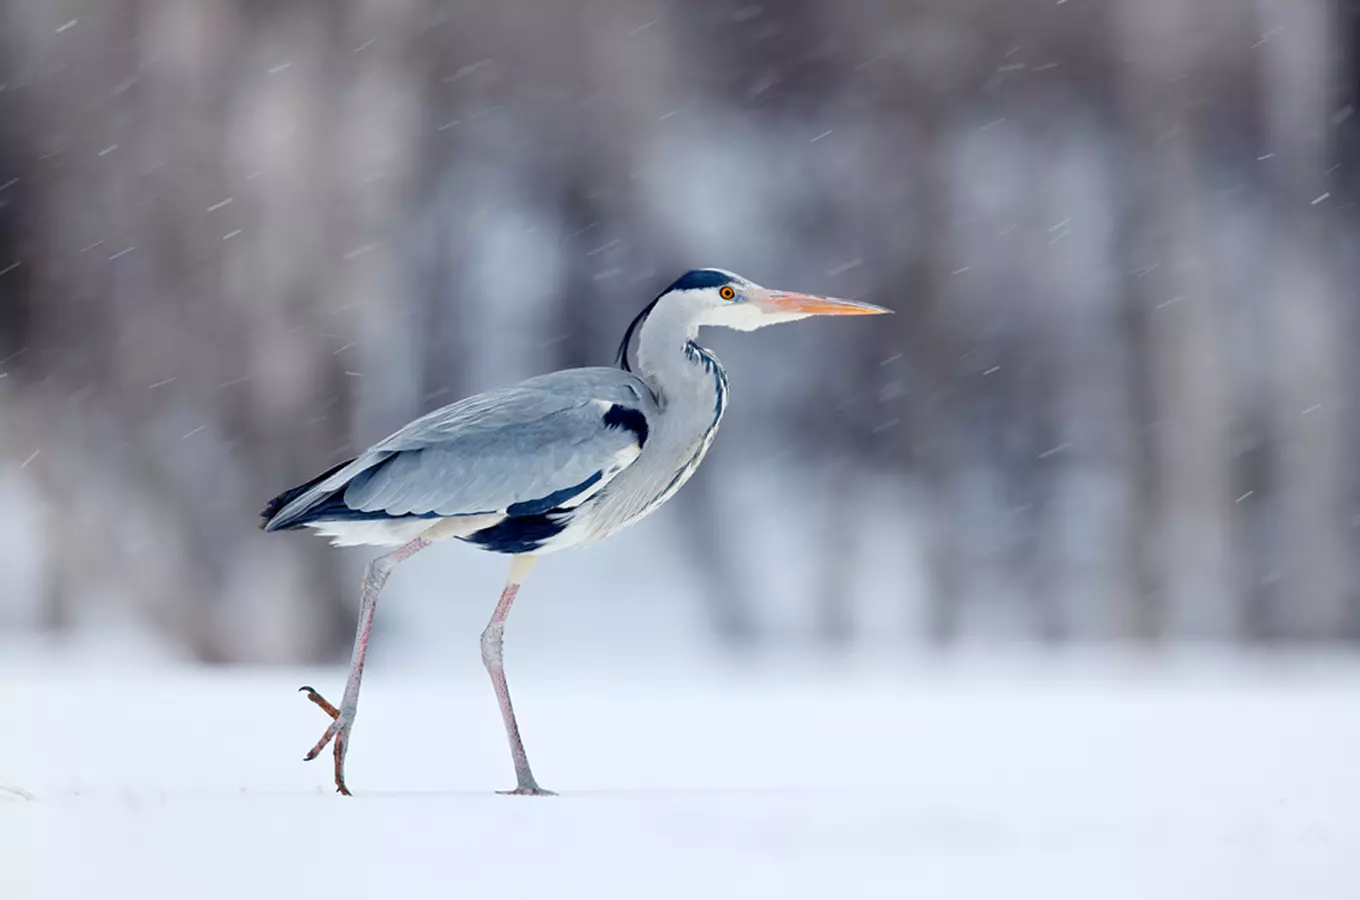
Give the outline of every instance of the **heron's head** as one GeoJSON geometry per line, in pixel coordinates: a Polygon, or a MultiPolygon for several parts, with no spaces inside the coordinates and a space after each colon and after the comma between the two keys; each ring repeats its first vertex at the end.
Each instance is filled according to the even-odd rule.
{"type": "Polygon", "coordinates": [[[772,324],[793,321],[815,315],[874,315],[892,312],[887,309],[860,302],[764,288],[738,275],[724,270],[708,268],[689,271],[674,282],[658,297],[658,302],[684,308],[698,325],[720,326],[749,331],[772,324]]]}

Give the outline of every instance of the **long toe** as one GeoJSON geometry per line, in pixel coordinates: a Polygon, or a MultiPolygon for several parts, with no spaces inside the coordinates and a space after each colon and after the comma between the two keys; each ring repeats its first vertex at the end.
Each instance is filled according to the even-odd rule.
{"type": "Polygon", "coordinates": [[[353,796],[345,783],[344,774],[344,762],[347,734],[341,734],[336,737],[334,745],[334,778],[337,792],[344,796],[353,796]]]}
{"type": "Polygon", "coordinates": [[[333,742],[334,768],[334,779],[337,792],[345,796],[352,796],[344,777],[344,763],[353,717],[343,715],[341,711],[327,701],[310,686],[304,686],[298,690],[306,693],[308,699],[328,714],[332,720],[317,742],[304,757],[304,761],[311,761],[319,757],[326,747],[333,742]]]}
{"type": "Polygon", "coordinates": [[[331,723],[318,741],[309,751],[304,758],[305,762],[316,759],[330,742],[339,734],[342,729],[348,730],[348,724],[337,718],[331,723]]]}
{"type": "Polygon", "coordinates": [[[333,742],[334,780],[337,792],[346,796],[352,795],[345,782],[344,764],[352,722],[341,718],[333,721],[316,744],[304,758],[308,762],[319,757],[324,749],[333,742]]]}

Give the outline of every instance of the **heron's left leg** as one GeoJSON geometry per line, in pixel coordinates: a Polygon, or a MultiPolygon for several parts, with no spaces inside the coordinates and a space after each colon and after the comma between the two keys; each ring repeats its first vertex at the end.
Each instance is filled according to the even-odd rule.
{"type": "Polygon", "coordinates": [[[517,780],[517,789],[500,793],[536,796],[550,795],[554,793],[539,787],[531,771],[520,735],[510,698],[502,661],[502,646],[505,621],[521,585],[533,565],[534,556],[518,555],[513,558],[509,577],[492,617],[481,636],[481,650],[484,663],[490,675],[497,697],[511,749],[517,780]]]}
{"type": "Polygon", "coordinates": [[[357,703],[368,643],[378,596],[395,566],[429,545],[429,541],[418,537],[393,551],[373,560],[366,569],[364,576],[359,619],[349,674],[340,707],[336,707],[309,686],[299,689],[306,692],[309,699],[323,709],[333,720],[320,739],[304,758],[309,761],[316,758],[333,739],[334,773],[337,791],[345,796],[350,794],[344,779],[344,764],[350,733],[357,710],[357,703]]]}

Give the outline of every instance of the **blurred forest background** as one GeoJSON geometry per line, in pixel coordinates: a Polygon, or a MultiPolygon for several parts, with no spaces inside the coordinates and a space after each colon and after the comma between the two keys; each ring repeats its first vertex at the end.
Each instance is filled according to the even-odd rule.
{"type": "Polygon", "coordinates": [[[113,605],[184,654],[207,661],[341,659],[351,645],[359,557],[313,538],[261,535],[255,516],[267,498],[354,453],[418,414],[472,392],[559,367],[607,363],[630,317],[683,269],[719,265],[771,286],[854,297],[897,309],[891,321],[805,323],[749,336],[705,335],[733,372],[734,403],[708,464],[648,531],[647,545],[693,574],[692,589],[659,594],[598,567],[597,589],[695,606],[708,634],[732,649],[792,640],[849,648],[865,638],[864,597],[901,606],[901,651],[985,634],[1046,644],[1075,641],[1332,644],[1360,638],[1360,418],[1351,397],[1356,380],[1360,2],[1316,0],[461,0],[0,0],[0,504],[0,633],[63,636],[113,605]],[[763,574],[785,563],[745,539],[766,517],[798,524],[812,575],[775,590],[763,574]],[[920,578],[897,578],[881,567],[898,558],[916,559],[920,578]],[[771,626],[772,603],[790,615],[793,628],[771,626]]]}

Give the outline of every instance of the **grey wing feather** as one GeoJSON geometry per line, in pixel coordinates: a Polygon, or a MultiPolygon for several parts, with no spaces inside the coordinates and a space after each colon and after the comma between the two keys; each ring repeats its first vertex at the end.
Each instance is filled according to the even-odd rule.
{"type": "Polygon", "coordinates": [[[307,520],[308,511],[330,497],[342,495],[344,506],[357,512],[403,515],[454,516],[504,511],[515,504],[530,504],[585,484],[577,500],[599,489],[637,457],[641,438],[633,429],[606,425],[604,415],[616,404],[649,415],[656,407],[649,390],[637,377],[616,368],[573,369],[533,378],[513,386],[470,397],[417,419],[287,503],[267,525],[272,530],[307,520]]]}

